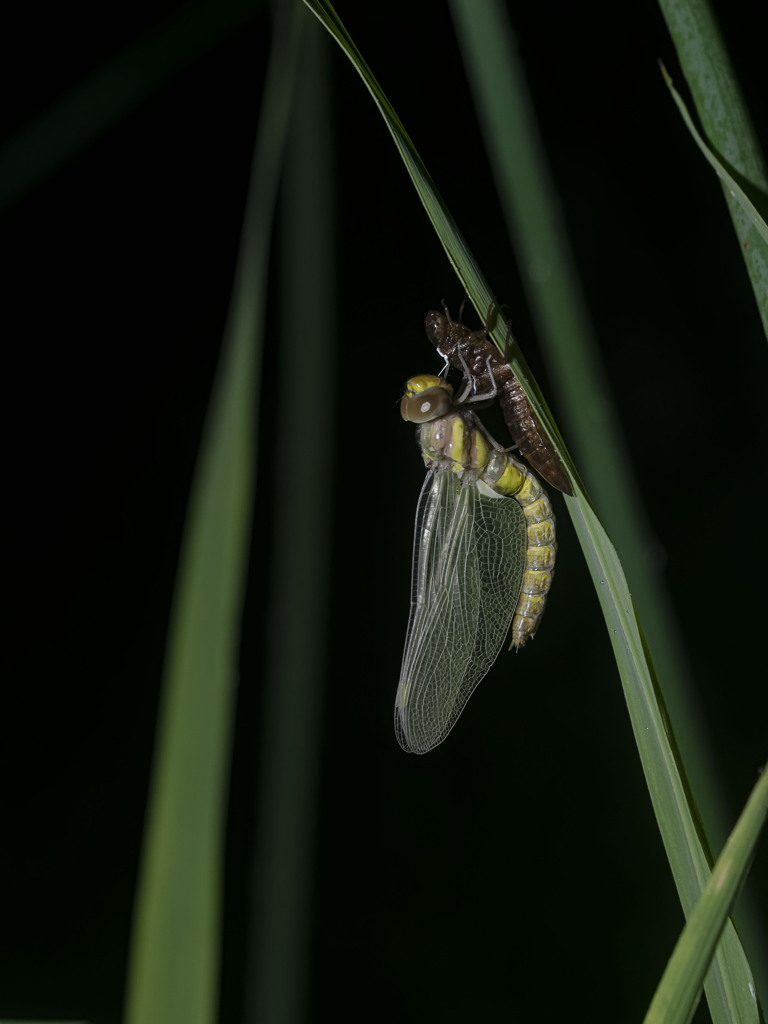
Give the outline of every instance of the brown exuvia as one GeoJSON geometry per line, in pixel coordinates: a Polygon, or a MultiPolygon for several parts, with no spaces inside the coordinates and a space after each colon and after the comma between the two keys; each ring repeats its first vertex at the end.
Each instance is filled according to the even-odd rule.
{"type": "Polygon", "coordinates": [[[446,360],[465,375],[470,375],[476,397],[499,397],[505,421],[514,442],[525,459],[552,486],[569,495],[573,492],[559,458],[549,445],[521,387],[510,368],[487,338],[488,325],[473,331],[451,317],[444,303],[444,314],[433,310],[428,313],[425,320],[425,328],[428,338],[446,360]]]}

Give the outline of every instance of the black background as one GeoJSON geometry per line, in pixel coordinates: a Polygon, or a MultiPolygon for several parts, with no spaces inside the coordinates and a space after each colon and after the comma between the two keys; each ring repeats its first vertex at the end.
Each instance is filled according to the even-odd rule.
{"type": "MultiPolygon", "coordinates": [[[[329,463],[335,466],[334,586],[319,785],[308,1019],[444,1020],[561,1015],[612,1020],[640,1020],[683,922],[637,758],[610,646],[564,505],[554,497],[560,532],[558,577],[541,634],[510,668],[501,657],[447,744],[425,758],[406,757],[395,744],[390,718],[407,612],[412,519],[423,469],[395,405],[406,376],[436,369],[421,326],[426,309],[463,298],[380,118],[346,57],[331,49],[336,115],[340,333],[338,429],[329,463]],[[357,368],[369,381],[368,459],[360,457],[352,374],[357,368]],[[355,194],[364,176],[382,198],[360,217],[355,194]]],[[[8,616],[4,685],[3,890],[0,1013],[118,1021],[166,628],[187,494],[227,308],[270,34],[269,15],[256,6],[253,17],[6,211],[2,221],[8,616]]],[[[595,328],[689,654],[729,822],[734,821],[765,758],[764,545],[766,345],[718,185],[683,128],[656,67],[660,56],[683,87],[672,44],[656,7],[634,0],[611,11],[557,1],[510,8],[595,328]],[[649,371],[659,357],[668,372],[660,382],[649,371]]],[[[447,9],[436,0],[336,7],[403,121],[476,257],[512,316],[515,332],[557,415],[493,189],[447,9]]],[[[174,6],[137,3],[128,10],[68,7],[45,21],[17,14],[3,59],[7,137],[174,6]]],[[[259,571],[250,586],[234,764],[227,880],[223,1020],[239,1020],[247,972],[245,902],[259,737],[259,666],[271,574],[259,571]]],[[[763,34],[744,0],[717,11],[761,139],[768,138],[763,34]]],[[[269,485],[274,413],[267,393],[261,431],[257,531],[268,538],[274,513],[269,485]]],[[[765,885],[752,889],[765,922],[765,885]]],[[[312,437],[305,457],[326,457],[312,437]]],[[[766,878],[764,849],[754,874],[766,878]]]]}

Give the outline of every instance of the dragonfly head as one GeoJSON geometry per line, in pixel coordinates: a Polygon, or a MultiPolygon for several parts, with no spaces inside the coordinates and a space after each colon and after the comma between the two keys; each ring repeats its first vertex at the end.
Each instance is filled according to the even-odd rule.
{"type": "Polygon", "coordinates": [[[409,422],[420,424],[442,417],[450,411],[453,400],[453,387],[442,378],[432,375],[420,375],[407,380],[400,408],[402,418],[409,422]]]}

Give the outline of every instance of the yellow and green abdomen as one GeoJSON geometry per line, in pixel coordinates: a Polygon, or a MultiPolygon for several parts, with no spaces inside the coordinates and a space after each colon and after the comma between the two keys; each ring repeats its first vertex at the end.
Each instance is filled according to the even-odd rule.
{"type": "Polygon", "coordinates": [[[419,437],[422,453],[427,463],[447,468],[460,475],[464,483],[482,482],[496,494],[517,501],[525,516],[527,528],[526,565],[512,624],[510,646],[518,649],[537,632],[553,577],[556,552],[555,519],[549,498],[535,475],[506,452],[490,448],[482,431],[475,426],[476,420],[472,412],[456,412],[422,424],[419,437]]]}

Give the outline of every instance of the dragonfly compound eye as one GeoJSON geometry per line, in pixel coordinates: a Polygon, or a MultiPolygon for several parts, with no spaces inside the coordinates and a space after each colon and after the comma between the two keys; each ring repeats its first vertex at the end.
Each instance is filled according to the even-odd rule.
{"type": "Polygon", "coordinates": [[[431,375],[423,375],[411,379],[406,383],[405,392],[401,401],[401,415],[404,420],[417,424],[421,424],[446,415],[450,410],[452,403],[453,390],[450,384],[442,379],[431,375]]]}

